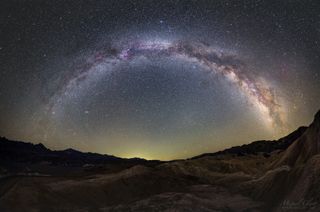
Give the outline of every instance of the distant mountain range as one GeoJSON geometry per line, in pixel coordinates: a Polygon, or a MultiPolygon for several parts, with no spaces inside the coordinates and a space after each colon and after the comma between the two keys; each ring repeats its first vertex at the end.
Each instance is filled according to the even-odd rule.
{"type": "MultiPolygon", "coordinates": [[[[0,137],[0,157],[1,163],[11,163],[15,162],[30,163],[48,162],[54,165],[58,165],[63,164],[75,166],[82,166],[86,164],[102,164],[130,162],[133,163],[146,163],[148,160],[140,158],[135,158],[125,159],[111,155],[86,152],[86,153],[70,148],[65,150],[53,151],[45,147],[42,143],[36,144],[9,140],[4,137],[0,137]]],[[[307,130],[307,127],[300,127],[290,134],[278,140],[270,141],[266,140],[256,141],[249,144],[245,144],[241,146],[236,146],[225,150],[212,153],[206,153],[190,158],[191,159],[195,159],[208,156],[215,156],[229,154],[233,154],[239,156],[249,155],[251,154],[255,155],[259,153],[264,153],[264,157],[268,157],[270,153],[276,150],[284,150],[289,146],[307,130]]],[[[150,160],[154,163],[161,162],[157,160],[150,160]]]]}
{"type": "Polygon", "coordinates": [[[66,164],[76,166],[80,166],[86,164],[97,164],[112,163],[131,162],[135,163],[140,162],[145,162],[145,159],[137,158],[126,159],[117,157],[111,155],[94,153],[89,152],[85,153],[70,148],[65,150],[57,151],[53,151],[45,147],[42,143],[36,144],[29,143],[18,141],[12,141],[7,139],[3,137],[0,137],[0,158],[1,162],[10,162],[8,163],[17,162],[27,162],[34,163],[46,161],[52,163],[53,165],[58,164],[66,164]]]}
{"type": "Polygon", "coordinates": [[[0,211],[133,211],[303,211],[320,211],[320,110],[315,116],[313,122],[307,127],[301,127],[287,136],[275,141],[259,141],[213,153],[207,153],[186,160],[168,161],[150,161],[142,159],[124,159],[108,155],[102,155],[94,153],[84,153],[71,149],[60,151],[52,151],[40,144],[34,144],[12,141],[1,137],[0,144],[0,211]]]}
{"type": "Polygon", "coordinates": [[[245,144],[241,146],[237,146],[213,153],[205,153],[198,156],[193,157],[190,159],[195,159],[208,156],[215,156],[227,154],[233,154],[239,156],[249,155],[251,154],[255,155],[259,153],[264,153],[263,155],[266,157],[270,156],[270,153],[276,150],[282,151],[284,150],[289,146],[307,130],[307,127],[303,126],[301,127],[300,127],[296,130],[288,135],[278,140],[268,141],[270,140],[265,140],[255,141],[249,144],[245,144]]]}
{"type": "Polygon", "coordinates": [[[63,173],[63,175],[70,173],[75,174],[75,170],[84,167],[87,169],[97,168],[99,166],[116,166],[119,168],[125,168],[140,164],[151,166],[161,163],[159,160],[147,160],[139,158],[131,158],[129,159],[116,157],[111,155],[94,153],[89,152],[85,153],[70,148],[65,150],[58,151],[54,151],[47,148],[41,143],[35,144],[18,141],[12,141],[0,136],[0,175],[5,169],[7,173],[29,172],[27,173],[38,172],[54,175],[63,173]]]}

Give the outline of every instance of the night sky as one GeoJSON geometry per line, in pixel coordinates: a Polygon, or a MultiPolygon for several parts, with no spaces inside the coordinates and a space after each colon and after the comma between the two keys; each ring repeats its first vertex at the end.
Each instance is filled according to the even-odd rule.
{"type": "Polygon", "coordinates": [[[139,157],[165,160],[189,157],[263,139],[278,139],[300,126],[309,124],[320,105],[320,1],[289,0],[285,1],[159,1],[121,1],[117,0],[86,1],[76,0],[70,1],[4,0],[0,5],[0,135],[12,139],[44,144],[51,149],[75,148],[79,150],[110,154],[122,157],[139,157]]]}

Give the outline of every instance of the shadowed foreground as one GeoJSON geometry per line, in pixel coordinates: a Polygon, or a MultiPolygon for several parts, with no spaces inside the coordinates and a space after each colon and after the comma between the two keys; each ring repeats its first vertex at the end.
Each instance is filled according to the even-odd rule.
{"type": "Polygon", "coordinates": [[[157,161],[149,161],[137,158],[129,159],[123,159],[112,156],[89,153],[83,153],[70,149],[63,151],[51,151],[40,144],[36,145],[20,142],[10,141],[2,138],[0,142],[0,211],[271,211],[284,211],[299,210],[320,211],[320,134],[320,113],[318,111],[312,124],[308,127],[301,127],[289,135],[276,141],[260,141],[214,153],[205,154],[186,160],[165,162],[157,161]]]}

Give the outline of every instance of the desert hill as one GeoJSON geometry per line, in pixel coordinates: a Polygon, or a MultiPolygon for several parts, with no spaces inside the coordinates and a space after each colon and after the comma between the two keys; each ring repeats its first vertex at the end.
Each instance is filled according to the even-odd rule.
{"type": "Polygon", "coordinates": [[[0,141],[1,163],[2,176],[0,180],[0,211],[21,211],[21,206],[27,211],[286,211],[296,210],[305,211],[320,211],[320,151],[320,112],[318,112],[310,126],[299,128],[287,136],[276,141],[260,141],[214,153],[210,153],[183,160],[165,162],[136,159],[122,159],[107,155],[103,156],[92,153],[82,153],[74,150],[58,151],[50,151],[42,145],[35,145],[20,149],[16,147],[13,141],[0,141]],[[24,160],[11,158],[23,156],[24,160]],[[24,165],[29,170],[23,170],[24,165]]]}

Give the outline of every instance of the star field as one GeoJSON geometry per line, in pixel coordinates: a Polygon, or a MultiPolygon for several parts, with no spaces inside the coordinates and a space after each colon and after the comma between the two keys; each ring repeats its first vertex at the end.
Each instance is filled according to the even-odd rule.
{"type": "Polygon", "coordinates": [[[316,1],[215,1],[57,1],[5,1],[1,3],[0,77],[0,135],[13,139],[29,141],[36,143],[41,142],[53,149],[69,148],[115,155],[122,157],[140,157],[165,160],[189,157],[206,152],[211,152],[261,139],[276,139],[309,122],[320,105],[319,61],[320,51],[320,4],[316,1]]]}

